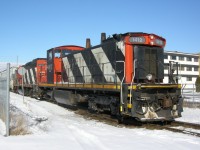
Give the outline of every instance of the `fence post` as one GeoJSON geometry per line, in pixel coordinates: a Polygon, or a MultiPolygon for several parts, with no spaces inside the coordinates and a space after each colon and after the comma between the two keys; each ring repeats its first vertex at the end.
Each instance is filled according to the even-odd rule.
{"type": "Polygon", "coordinates": [[[6,92],[7,92],[6,95],[6,136],[9,136],[9,132],[10,122],[10,117],[9,113],[10,109],[10,63],[8,63],[7,66],[7,85],[6,89],[7,87],[6,92]]]}
{"type": "Polygon", "coordinates": [[[193,108],[195,108],[195,103],[194,96],[194,92],[195,88],[193,83],[193,89],[192,87],[193,91],[192,89],[193,92],[192,96],[193,94],[193,108]]]}

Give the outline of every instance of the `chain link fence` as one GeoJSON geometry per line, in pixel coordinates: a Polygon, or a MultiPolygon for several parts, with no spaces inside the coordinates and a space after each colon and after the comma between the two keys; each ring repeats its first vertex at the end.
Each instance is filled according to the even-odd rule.
{"type": "Polygon", "coordinates": [[[6,136],[9,136],[9,103],[10,95],[9,91],[10,85],[10,65],[8,62],[6,70],[0,71],[0,118],[3,123],[5,123],[6,136]]]}
{"type": "Polygon", "coordinates": [[[184,98],[184,107],[195,108],[200,108],[200,92],[196,92],[196,88],[200,88],[195,86],[197,85],[193,84],[183,84],[182,87],[182,95],[184,98]]]}

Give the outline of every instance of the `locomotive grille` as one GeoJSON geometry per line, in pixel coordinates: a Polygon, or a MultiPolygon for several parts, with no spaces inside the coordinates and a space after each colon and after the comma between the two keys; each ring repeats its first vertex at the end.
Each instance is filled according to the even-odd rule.
{"type": "Polygon", "coordinates": [[[156,66],[157,62],[157,51],[156,49],[152,49],[146,48],[145,50],[144,63],[145,61],[144,66],[144,67],[146,71],[147,72],[152,74],[157,75],[157,64],[156,66]]]}
{"type": "Polygon", "coordinates": [[[142,81],[146,80],[146,76],[149,74],[152,74],[155,78],[158,81],[163,79],[164,77],[164,53],[162,48],[156,47],[137,46],[136,46],[134,46],[134,51],[135,69],[135,79],[138,80],[140,81],[138,82],[144,82],[142,81]]]}

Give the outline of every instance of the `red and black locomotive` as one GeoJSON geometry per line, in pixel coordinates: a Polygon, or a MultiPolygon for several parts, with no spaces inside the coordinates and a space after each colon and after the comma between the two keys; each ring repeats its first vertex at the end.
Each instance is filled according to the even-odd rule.
{"type": "MultiPolygon", "coordinates": [[[[22,66],[26,69],[26,74],[23,76],[25,95],[29,95],[38,98],[44,98],[54,100],[59,103],[74,106],[82,104],[87,104],[90,110],[99,111],[110,111],[111,115],[116,115],[122,117],[132,117],[142,121],[174,120],[173,119],[181,116],[182,109],[181,86],[176,78],[178,75],[178,63],[171,63],[168,65],[169,69],[169,83],[163,83],[164,75],[164,51],[163,49],[166,43],[165,39],[154,34],[140,33],[131,33],[119,34],[114,34],[112,37],[106,38],[105,33],[102,33],[101,44],[96,46],[91,47],[89,38],[87,41],[86,48],[72,45],[53,48],[47,51],[47,58],[39,58],[22,66]],[[173,73],[175,69],[176,74],[173,73]]],[[[18,75],[17,76],[14,87],[16,91],[20,91],[22,88],[22,76],[18,75]]]]}

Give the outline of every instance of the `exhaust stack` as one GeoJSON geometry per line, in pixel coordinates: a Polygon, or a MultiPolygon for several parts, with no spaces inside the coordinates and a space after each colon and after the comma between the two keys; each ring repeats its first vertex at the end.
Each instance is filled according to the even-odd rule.
{"type": "Polygon", "coordinates": [[[91,46],[90,38],[87,38],[86,41],[86,48],[90,48],[91,46]]]}
{"type": "Polygon", "coordinates": [[[106,33],[101,33],[101,44],[105,39],[106,41],[106,33]]]}

